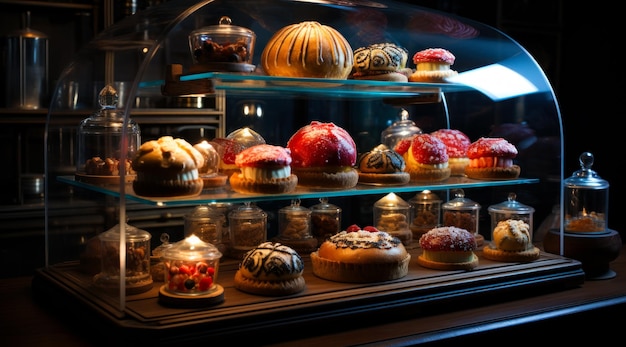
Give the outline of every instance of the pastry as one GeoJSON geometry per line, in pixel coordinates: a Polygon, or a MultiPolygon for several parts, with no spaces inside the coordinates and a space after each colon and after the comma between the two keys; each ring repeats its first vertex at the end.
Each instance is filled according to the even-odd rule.
{"type": "Polygon", "coordinates": [[[358,158],[356,167],[359,175],[358,183],[380,185],[402,185],[407,183],[411,180],[409,173],[405,172],[406,164],[403,157],[383,144],[380,144],[367,153],[361,154],[358,158]]]}
{"type": "Polygon", "coordinates": [[[408,77],[413,71],[406,67],[408,56],[408,51],[403,47],[390,43],[379,43],[356,49],[354,52],[354,66],[350,78],[358,80],[373,80],[399,82],[408,82],[408,77]]]}
{"type": "Polygon", "coordinates": [[[482,137],[471,144],[468,148],[468,155],[470,162],[465,169],[465,173],[469,178],[480,179],[514,179],[519,177],[521,171],[520,166],[516,165],[513,161],[518,152],[516,147],[503,138],[498,138],[482,137]]]}
{"type": "Polygon", "coordinates": [[[184,196],[198,195],[203,190],[203,182],[199,175],[198,168],[204,166],[204,158],[193,146],[183,139],[164,136],[156,140],[148,141],[142,144],[132,160],[132,167],[136,172],[136,176],[133,182],[133,189],[137,195],[157,197],[184,196]]]}
{"type": "Polygon", "coordinates": [[[417,260],[420,265],[424,267],[439,270],[470,270],[476,267],[479,261],[474,251],[478,248],[473,234],[464,229],[451,226],[433,228],[419,238],[419,244],[423,251],[417,260]]]}
{"type": "Polygon", "coordinates": [[[449,166],[451,170],[451,176],[465,176],[465,168],[469,163],[469,159],[467,156],[467,150],[471,142],[470,138],[464,133],[456,129],[440,129],[430,134],[440,139],[446,147],[449,166]]]}
{"type": "Polygon", "coordinates": [[[270,38],[261,55],[261,65],[267,75],[288,77],[307,78],[347,79],[353,67],[353,51],[349,43],[338,31],[331,27],[314,21],[305,21],[300,23],[288,25],[280,29],[270,38]]]}
{"type": "Polygon", "coordinates": [[[218,172],[229,177],[234,173],[240,171],[235,162],[236,155],[242,151],[245,147],[241,144],[232,139],[218,137],[211,140],[210,143],[219,153],[220,159],[218,166],[218,172]]]}
{"type": "Polygon", "coordinates": [[[200,177],[203,181],[203,188],[207,189],[225,186],[228,179],[228,176],[219,173],[219,165],[220,159],[219,154],[215,148],[211,144],[206,141],[195,144],[193,147],[200,152],[204,159],[204,164],[198,169],[200,177]]]}
{"type": "Polygon", "coordinates": [[[353,225],[348,228],[330,237],[322,243],[317,251],[311,253],[311,258],[313,273],[320,278],[338,282],[365,283],[386,281],[401,278],[407,275],[411,257],[400,240],[383,231],[378,231],[375,227],[369,226],[362,229],[358,225],[353,225]]]}
{"type": "Polygon", "coordinates": [[[234,286],[239,290],[254,294],[268,296],[280,296],[294,294],[303,291],[306,285],[304,277],[302,276],[304,269],[304,262],[298,253],[289,247],[279,243],[265,242],[259,245],[245,254],[234,277],[234,286]]]}
{"type": "Polygon", "coordinates": [[[445,82],[446,78],[458,75],[457,71],[451,69],[450,66],[454,64],[455,60],[455,56],[448,50],[441,48],[428,48],[414,54],[412,58],[413,63],[416,64],[416,71],[409,76],[409,82],[417,82],[436,83],[445,82]]]}
{"type": "Polygon", "coordinates": [[[532,244],[532,238],[530,232],[530,225],[521,220],[509,219],[500,221],[496,226],[492,232],[492,241],[488,246],[483,248],[483,256],[488,259],[507,262],[517,262],[530,261],[538,259],[540,255],[539,249],[532,244]]]}
{"type": "Polygon", "coordinates": [[[417,182],[434,182],[446,180],[450,177],[451,171],[448,161],[449,159],[446,148],[443,142],[435,136],[423,133],[415,135],[411,138],[401,140],[396,146],[394,150],[405,157],[406,167],[405,171],[409,173],[412,181],[417,182]]]}
{"type": "Polygon", "coordinates": [[[317,121],[313,121],[308,125],[304,126],[295,132],[288,141],[287,148],[291,151],[292,161],[291,167],[293,172],[298,178],[298,185],[308,187],[331,189],[345,189],[354,187],[358,182],[359,176],[357,171],[354,167],[357,156],[357,151],[355,142],[347,131],[331,122],[327,123],[317,121]]]}
{"type": "Polygon", "coordinates": [[[257,193],[274,194],[291,192],[295,189],[299,179],[292,173],[290,165],[292,161],[289,149],[278,146],[266,144],[260,144],[245,149],[236,156],[235,162],[241,173],[234,173],[230,178],[230,184],[232,189],[241,193],[257,193]]]}

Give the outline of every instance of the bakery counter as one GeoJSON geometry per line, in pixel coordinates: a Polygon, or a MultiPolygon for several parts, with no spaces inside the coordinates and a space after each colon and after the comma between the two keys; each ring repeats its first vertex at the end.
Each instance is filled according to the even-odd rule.
{"type": "Polygon", "coordinates": [[[542,253],[540,259],[529,263],[505,263],[491,261],[482,257],[481,251],[476,252],[480,259],[479,266],[471,271],[442,271],[423,268],[416,262],[421,250],[417,248],[409,250],[412,256],[408,274],[401,279],[377,283],[343,283],[324,280],[313,275],[310,258],[304,255],[306,288],[298,294],[279,297],[267,297],[244,293],[234,288],[234,277],[239,261],[226,259],[221,263],[217,283],[224,288],[224,302],[206,306],[195,305],[194,300],[182,301],[176,306],[164,305],[159,299],[160,282],[155,282],[150,291],[126,296],[125,309],[120,312],[117,292],[110,293],[93,286],[92,276],[82,273],[80,263],[69,262],[38,271],[33,282],[35,297],[50,304],[52,310],[67,314],[72,306],[77,307],[76,317],[91,317],[95,326],[122,333],[126,340],[168,344],[186,340],[212,339],[215,343],[232,341],[243,334],[256,336],[259,343],[273,343],[295,338],[314,337],[320,329],[329,333],[375,324],[381,320],[388,322],[437,312],[439,307],[463,307],[470,303],[483,305],[490,301],[505,300],[526,295],[574,288],[585,282],[580,262],[548,253],[542,253]],[[284,332],[279,335],[265,333],[278,327],[284,332]]]}
{"type": "Polygon", "coordinates": [[[85,302],[63,284],[61,279],[52,280],[48,271],[39,271],[34,278],[26,277],[2,279],[0,283],[3,337],[9,345],[88,346],[106,345],[124,336],[117,331],[139,331],[145,343],[156,345],[195,340],[220,341],[225,338],[230,342],[253,339],[261,344],[314,346],[325,345],[372,345],[401,346],[422,344],[437,345],[458,342],[479,342],[485,339],[532,333],[533,338],[544,338],[550,341],[572,342],[581,337],[573,331],[599,332],[605,337],[619,336],[621,332],[610,329],[612,317],[626,309],[626,254],[623,250],[609,266],[618,274],[612,279],[583,281],[578,270],[577,262],[544,253],[536,264],[545,264],[554,269],[537,271],[530,265],[490,263],[486,261],[474,272],[436,272],[419,268],[412,262],[408,278],[377,285],[338,284],[317,279],[306,273],[307,289],[300,295],[281,298],[266,298],[242,294],[232,288],[232,266],[222,269],[218,282],[226,288],[224,305],[201,309],[166,309],[158,305],[155,297],[130,301],[130,310],[144,310],[154,317],[162,316],[149,324],[125,323],[112,324],[111,317],[105,318],[103,311],[85,302]],[[261,312],[246,312],[242,306],[251,305],[261,312]],[[320,313],[313,308],[319,303],[329,311],[320,313]],[[219,320],[230,321],[228,326],[220,326],[219,320]],[[417,279],[426,272],[429,276],[417,279]],[[501,271],[510,266],[512,271],[501,271]],[[191,318],[194,324],[184,322],[191,318]]]}

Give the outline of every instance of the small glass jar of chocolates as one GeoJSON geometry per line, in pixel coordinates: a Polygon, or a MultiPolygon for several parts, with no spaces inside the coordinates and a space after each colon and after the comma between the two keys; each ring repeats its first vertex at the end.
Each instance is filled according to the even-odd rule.
{"type": "Polygon", "coordinates": [[[342,208],[328,202],[328,198],[324,197],[319,199],[319,203],[310,207],[311,213],[311,233],[317,240],[318,246],[331,236],[341,232],[342,212],[342,208]]]}
{"type": "Polygon", "coordinates": [[[231,241],[231,247],[228,255],[236,259],[241,259],[245,253],[263,242],[267,241],[267,213],[260,208],[250,202],[245,202],[243,205],[239,206],[231,211],[228,216],[229,222],[231,241]]]}

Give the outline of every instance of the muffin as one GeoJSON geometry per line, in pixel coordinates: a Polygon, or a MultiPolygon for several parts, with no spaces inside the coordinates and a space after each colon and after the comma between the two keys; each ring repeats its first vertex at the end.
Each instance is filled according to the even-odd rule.
{"type": "Polygon", "coordinates": [[[152,140],[142,144],[132,160],[132,168],[137,173],[132,186],[137,195],[155,197],[190,196],[199,195],[203,188],[203,181],[199,175],[198,168],[204,166],[204,159],[201,153],[185,140],[168,136],[164,136],[156,140],[152,140]]]}

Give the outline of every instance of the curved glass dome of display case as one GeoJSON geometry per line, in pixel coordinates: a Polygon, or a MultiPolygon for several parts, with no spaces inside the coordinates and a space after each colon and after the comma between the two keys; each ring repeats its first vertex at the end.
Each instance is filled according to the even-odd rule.
{"type": "MultiPolygon", "coordinates": [[[[171,206],[223,202],[264,201],[374,195],[396,192],[409,194],[424,190],[476,189],[491,188],[487,194],[473,196],[485,206],[505,198],[511,189],[516,189],[519,200],[535,207],[537,221],[550,213],[553,205],[559,202],[562,176],[563,137],[560,112],[551,85],[535,59],[519,44],[503,33],[487,25],[449,14],[394,1],[284,0],[218,0],[212,1],[178,0],[152,7],[125,18],[106,29],[80,51],[59,77],[49,110],[48,129],[53,128],[79,113],[85,118],[102,109],[97,94],[108,84],[118,89],[117,113],[121,116],[122,139],[130,122],[146,114],[158,115],[162,124],[179,122],[177,117],[202,117],[203,107],[180,109],[172,100],[183,97],[225,97],[225,134],[244,126],[251,126],[270,143],[285,146],[293,131],[313,120],[333,122],[347,129],[354,138],[359,152],[368,151],[380,142],[380,133],[406,111],[422,130],[429,132],[442,128],[460,128],[473,140],[483,136],[503,137],[516,144],[520,152],[517,160],[523,170],[519,180],[483,182],[460,177],[438,184],[412,184],[396,187],[361,186],[345,191],[298,190],[286,195],[243,195],[228,191],[206,192],[192,198],[156,199],[135,196],[123,172],[117,185],[104,185],[81,181],[72,176],[54,174],[52,153],[46,156],[47,187],[60,184],[72,187],[74,196],[68,198],[95,201],[112,200],[118,214],[115,222],[126,219],[127,201],[161,208],[171,206]],[[353,49],[375,43],[390,42],[406,48],[409,53],[408,67],[415,68],[410,58],[415,52],[432,47],[445,47],[457,57],[452,68],[460,73],[446,83],[414,83],[274,77],[265,75],[259,67],[261,54],[270,37],[282,27],[304,21],[316,21],[340,31],[353,49]],[[191,32],[199,28],[217,25],[223,16],[228,16],[234,25],[251,30],[256,36],[252,64],[255,70],[248,72],[190,71],[193,61],[188,39],[191,32]],[[187,83],[178,96],[163,92],[172,81],[172,69],[175,65],[183,69],[173,82],[187,83]],[[79,110],[68,111],[65,107],[70,84],[81,86],[76,101],[79,110]],[[241,108],[249,104],[263,107],[263,116],[249,117],[241,108]]],[[[53,213],[59,201],[46,194],[47,267],[68,279],[78,276],[63,270],[79,259],[81,251],[64,233],[71,233],[71,227],[53,213]]],[[[119,158],[129,157],[133,149],[121,144],[119,158]]],[[[124,311],[125,296],[119,294],[119,310],[124,311]]]]}

